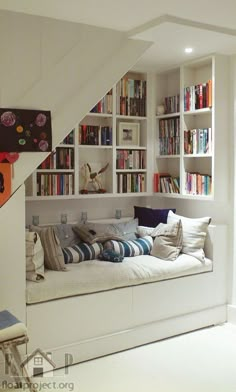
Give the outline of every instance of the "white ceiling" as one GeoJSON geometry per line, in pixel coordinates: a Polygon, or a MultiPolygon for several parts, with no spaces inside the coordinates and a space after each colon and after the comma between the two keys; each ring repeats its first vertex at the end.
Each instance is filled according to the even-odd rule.
{"type": "Polygon", "coordinates": [[[229,54],[236,53],[236,24],[235,20],[236,10],[236,0],[207,0],[170,0],[166,1],[154,0],[147,0],[140,2],[135,0],[34,0],[0,0],[0,9],[38,15],[94,25],[126,32],[129,36],[141,39],[153,41],[154,45],[147,51],[134,69],[147,69],[159,71],[164,69],[173,67],[188,59],[216,52],[229,54]],[[185,46],[192,46],[194,50],[193,54],[187,56],[183,51],[185,46]]]}

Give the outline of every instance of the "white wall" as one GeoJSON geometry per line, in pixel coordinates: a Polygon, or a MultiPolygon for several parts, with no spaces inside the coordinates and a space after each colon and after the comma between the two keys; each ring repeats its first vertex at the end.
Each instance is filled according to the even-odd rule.
{"type": "Polygon", "coordinates": [[[8,202],[0,210],[1,231],[0,240],[0,267],[1,271],[0,276],[0,310],[7,309],[17,316],[20,320],[25,321],[25,250],[25,212],[24,203],[25,197],[24,186],[21,186],[13,195],[8,202]]]}
{"type": "MultiPolygon", "coordinates": [[[[1,107],[51,110],[52,116],[53,138],[53,146],[57,145],[64,137],[84,116],[89,110],[136,61],[150,44],[146,42],[130,40],[120,32],[45,18],[0,11],[0,103],[1,107]]],[[[25,284],[25,241],[24,237],[25,217],[25,200],[22,189],[17,190],[38,165],[46,157],[46,153],[22,153],[14,166],[14,174],[12,192],[16,191],[12,197],[0,210],[0,220],[2,224],[2,233],[0,241],[1,250],[0,299],[0,309],[8,308],[24,320],[25,284]]]]}

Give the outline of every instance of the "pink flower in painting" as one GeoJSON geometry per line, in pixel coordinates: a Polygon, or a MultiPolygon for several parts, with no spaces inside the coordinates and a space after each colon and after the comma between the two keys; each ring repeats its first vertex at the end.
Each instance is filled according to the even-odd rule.
{"type": "Polygon", "coordinates": [[[47,120],[46,115],[42,113],[39,113],[36,118],[35,122],[37,126],[41,127],[44,126],[47,120]]]}
{"type": "Polygon", "coordinates": [[[9,127],[14,125],[16,120],[16,117],[14,113],[10,111],[6,111],[8,112],[4,112],[1,116],[1,122],[4,126],[9,127]]]}
{"type": "Polygon", "coordinates": [[[44,140],[41,140],[39,143],[39,149],[44,152],[45,151],[47,151],[48,147],[48,142],[44,140]]]}

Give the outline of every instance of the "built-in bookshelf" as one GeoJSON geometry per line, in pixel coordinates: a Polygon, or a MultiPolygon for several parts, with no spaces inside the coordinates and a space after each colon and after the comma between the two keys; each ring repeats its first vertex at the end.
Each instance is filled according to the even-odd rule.
{"type": "Polygon", "coordinates": [[[215,86],[213,82],[215,79],[215,56],[210,57],[191,62],[183,65],[176,69],[157,76],[157,83],[156,106],[160,108],[162,104],[164,108],[164,113],[156,116],[157,133],[156,158],[156,171],[154,175],[154,192],[168,196],[203,198],[213,198],[214,194],[214,139],[215,131],[214,106],[215,86]]]}
{"type": "Polygon", "coordinates": [[[228,65],[226,56],[214,55],[184,64],[176,68],[159,74],[140,72],[129,72],[100,100],[56,149],[44,161],[26,183],[26,191],[29,199],[54,199],[62,197],[69,198],[85,198],[133,196],[159,195],[159,196],[205,200],[212,200],[218,191],[219,196],[227,191],[227,181],[224,175],[218,176],[227,166],[227,162],[214,158],[222,156],[222,151],[227,154],[227,135],[228,113],[227,101],[228,87],[225,73],[228,65]],[[100,192],[90,183],[88,193],[84,192],[85,184],[84,170],[89,170],[92,176],[97,173],[101,180],[102,188],[100,192]]]}
{"type": "Polygon", "coordinates": [[[37,169],[29,181],[31,185],[26,187],[28,195],[32,198],[50,199],[64,196],[73,198],[98,197],[99,194],[103,196],[130,195],[146,195],[148,191],[147,184],[147,85],[147,74],[129,72],[100,100],[65,139],[45,160],[37,169]],[[92,181],[87,181],[88,176],[95,179],[92,181]]]}

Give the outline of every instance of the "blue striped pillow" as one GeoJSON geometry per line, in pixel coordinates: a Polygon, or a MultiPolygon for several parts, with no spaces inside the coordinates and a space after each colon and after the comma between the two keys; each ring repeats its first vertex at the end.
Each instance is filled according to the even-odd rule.
{"type": "Polygon", "coordinates": [[[111,249],[116,252],[125,257],[129,257],[141,255],[149,255],[153,245],[153,240],[151,236],[145,236],[145,237],[133,240],[125,241],[120,241],[112,240],[108,241],[103,244],[105,249],[111,249]]]}
{"type": "Polygon", "coordinates": [[[80,243],[71,247],[68,247],[62,248],[64,259],[65,264],[72,263],[78,263],[87,260],[92,260],[97,258],[99,254],[103,251],[103,244],[97,242],[93,244],[84,243],[80,243]]]}

